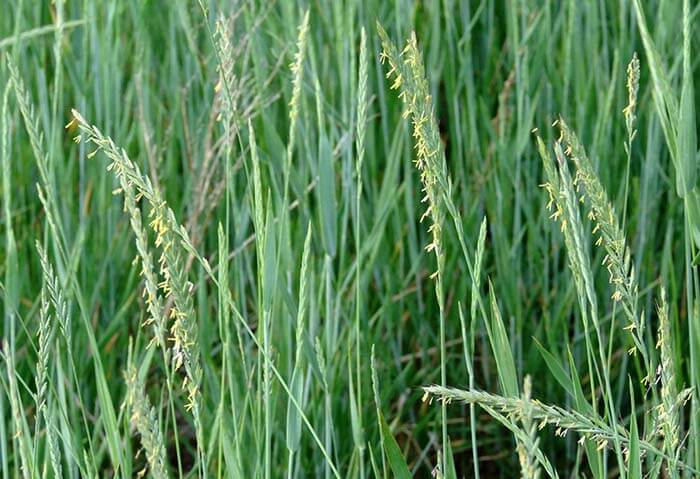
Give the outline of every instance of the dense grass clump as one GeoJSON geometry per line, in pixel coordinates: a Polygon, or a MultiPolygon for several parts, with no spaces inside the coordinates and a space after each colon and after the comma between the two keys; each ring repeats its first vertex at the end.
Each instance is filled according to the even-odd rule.
{"type": "Polygon", "coordinates": [[[327,1],[16,1],[4,3],[0,21],[0,294],[3,312],[0,359],[0,478],[157,477],[245,478],[496,477],[686,478],[700,476],[700,200],[696,111],[700,7],[690,0],[601,2],[535,0],[327,1]]]}

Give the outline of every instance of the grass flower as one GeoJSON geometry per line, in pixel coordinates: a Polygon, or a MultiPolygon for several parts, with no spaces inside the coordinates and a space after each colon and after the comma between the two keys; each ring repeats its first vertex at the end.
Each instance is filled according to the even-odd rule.
{"type": "MultiPolygon", "coordinates": [[[[128,197],[130,189],[134,189],[134,198],[145,198],[150,207],[150,226],[155,234],[154,245],[161,250],[158,262],[162,279],[158,285],[164,297],[173,300],[167,317],[171,322],[169,339],[172,343],[172,360],[175,371],[182,368],[185,374],[183,384],[187,397],[187,409],[192,412],[198,437],[198,451],[202,452],[202,428],[199,403],[202,374],[199,353],[199,343],[197,335],[197,325],[194,309],[191,283],[187,280],[184,262],[184,253],[193,249],[186,231],[176,221],[174,212],[169,208],[159,191],[154,188],[149,178],[143,175],[138,166],[131,161],[124,150],[117,148],[112,139],[103,135],[97,127],[89,124],[77,111],[73,110],[73,115],[81,133],[81,139],[103,151],[110,161],[106,169],[114,173],[128,197]]],[[[142,273],[146,276],[147,286],[147,299],[156,304],[156,295],[151,297],[152,282],[156,278],[147,270],[142,268],[142,273]]],[[[159,317],[152,320],[157,330],[163,325],[159,317]]],[[[139,232],[137,216],[131,215],[132,227],[136,221],[139,232]]],[[[137,233],[137,244],[144,240],[141,233],[137,233]]],[[[148,264],[148,258],[141,254],[142,264],[148,264]]],[[[204,459],[200,456],[200,465],[204,467],[204,459]]],[[[127,198],[127,210],[132,200],[127,198]]]]}
{"type": "Polygon", "coordinates": [[[561,118],[557,123],[560,129],[562,143],[566,146],[565,153],[574,161],[576,168],[575,185],[582,189],[582,198],[590,207],[588,217],[594,224],[593,233],[599,235],[596,244],[601,245],[607,253],[602,262],[609,274],[609,281],[613,288],[611,299],[621,305],[628,322],[626,328],[634,342],[631,353],[638,351],[642,354],[644,362],[649,372],[649,358],[644,337],[644,316],[638,311],[638,284],[625,236],[615,213],[614,208],[591,163],[576,135],[561,118]]]}
{"type": "Polygon", "coordinates": [[[144,394],[145,386],[139,378],[135,367],[131,364],[124,373],[125,380],[127,388],[126,405],[130,412],[130,421],[141,437],[141,442],[146,454],[146,458],[153,478],[163,479],[169,477],[167,470],[164,442],[159,423],[157,411],[151,406],[148,397],[144,394]]]}

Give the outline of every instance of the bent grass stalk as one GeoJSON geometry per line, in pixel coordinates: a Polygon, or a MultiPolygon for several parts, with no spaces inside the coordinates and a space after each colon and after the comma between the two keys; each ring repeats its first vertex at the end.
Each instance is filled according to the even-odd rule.
{"type": "MultiPolygon", "coordinates": [[[[435,398],[442,403],[449,404],[456,401],[468,404],[474,403],[487,408],[491,408],[511,420],[520,421],[527,412],[529,419],[537,422],[537,426],[540,430],[547,426],[555,427],[555,436],[565,437],[569,431],[578,434],[581,445],[586,440],[590,440],[596,443],[599,449],[608,448],[611,441],[619,441],[625,448],[629,448],[630,442],[630,432],[620,424],[615,428],[610,427],[603,419],[597,416],[585,415],[579,412],[567,410],[558,406],[546,404],[534,399],[525,404],[525,400],[521,398],[506,397],[476,390],[468,391],[434,385],[423,388],[428,398],[435,398]]],[[[654,445],[641,439],[638,444],[644,452],[670,460],[668,456],[654,445]]],[[[694,474],[698,473],[695,469],[679,461],[678,466],[694,474]]]]}
{"type": "Polygon", "coordinates": [[[180,442],[175,412],[175,407],[172,396],[173,386],[173,378],[171,364],[171,354],[167,346],[167,320],[165,312],[165,307],[159,285],[158,275],[155,270],[146,230],[143,226],[141,212],[137,205],[137,194],[134,190],[134,186],[121,175],[119,180],[124,200],[124,208],[129,217],[130,223],[134,237],[134,241],[141,267],[140,272],[144,284],[142,294],[145,298],[145,303],[148,314],[147,318],[144,322],[144,326],[151,326],[153,330],[153,336],[148,344],[159,348],[163,358],[168,394],[168,400],[174,431],[174,441],[177,454],[178,469],[182,475],[182,466],[180,458],[180,442]]]}
{"type": "Polygon", "coordinates": [[[80,113],[73,109],[73,118],[72,122],[76,122],[81,132],[76,141],[84,140],[98,148],[89,155],[94,156],[100,149],[110,161],[107,167],[108,171],[113,171],[119,182],[135,189],[137,197],[146,199],[151,207],[150,215],[151,219],[150,225],[156,235],[155,246],[161,249],[159,263],[163,279],[158,285],[165,298],[172,297],[173,303],[168,316],[173,320],[170,330],[172,344],[171,359],[174,370],[184,369],[185,377],[182,385],[187,394],[187,409],[192,412],[197,439],[198,465],[200,475],[205,475],[206,462],[203,429],[200,407],[201,368],[199,354],[197,328],[191,291],[191,284],[187,281],[182,252],[187,250],[182,243],[182,239],[186,232],[178,223],[173,212],[167,205],[160,192],[154,188],[149,178],[141,174],[140,168],[129,159],[124,150],[116,147],[111,138],[104,136],[98,128],[87,123],[80,113]]]}

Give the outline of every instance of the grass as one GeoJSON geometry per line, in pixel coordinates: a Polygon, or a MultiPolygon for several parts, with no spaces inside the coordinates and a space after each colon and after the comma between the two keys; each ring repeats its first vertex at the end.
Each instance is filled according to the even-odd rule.
{"type": "Polygon", "coordinates": [[[219,477],[294,478],[447,477],[558,477],[685,478],[700,475],[700,306],[700,193],[697,187],[697,26],[700,8],[689,0],[632,0],[628,2],[554,2],[550,0],[279,2],[250,0],[19,2],[5,4],[0,20],[0,235],[0,295],[3,309],[0,384],[0,477],[219,477]]]}

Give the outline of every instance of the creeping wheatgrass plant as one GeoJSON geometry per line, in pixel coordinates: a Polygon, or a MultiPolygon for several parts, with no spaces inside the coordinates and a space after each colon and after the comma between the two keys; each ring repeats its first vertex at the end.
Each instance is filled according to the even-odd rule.
{"type": "MultiPolygon", "coordinates": [[[[609,281],[613,288],[611,299],[620,303],[628,321],[626,327],[634,341],[634,345],[629,351],[630,355],[638,351],[642,355],[647,374],[652,373],[644,337],[644,320],[638,309],[638,284],[626,240],[615,211],[592,165],[576,135],[563,120],[559,119],[557,123],[560,129],[562,142],[566,147],[565,153],[571,156],[576,166],[575,184],[583,190],[581,199],[590,205],[588,217],[594,224],[592,234],[598,234],[596,245],[605,247],[606,254],[602,262],[609,274],[609,281]]],[[[645,381],[651,379],[646,376],[645,381]]]]}
{"type": "Polygon", "coordinates": [[[699,6],[690,0],[612,2],[463,0],[314,2],[246,0],[33,2],[4,2],[0,19],[0,335],[0,479],[106,477],[323,478],[497,477],[688,478],[700,475],[700,302],[700,218],[696,98],[699,6]]]}
{"type": "MultiPolygon", "coordinates": [[[[412,135],[415,141],[416,158],[415,164],[419,172],[424,196],[420,201],[427,204],[425,212],[421,216],[420,221],[429,216],[431,222],[428,230],[432,241],[424,248],[428,252],[434,252],[436,260],[436,271],[429,276],[435,280],[435,291],[439,312],[440,371],[442,385],[446,387],[445,314],[444,276],[445,260],[442,233],[445,215],[444,196],[449,193],[442,190],[446,183],[445,159],[434,115],[432,99],[429,91],[422,58],[418,49],[415,33],[411,36],[400,54],[380,25],[378,29],[382,42],[382,59],[388,61],[390,69],[386,76],[393,81],[391,89],[400,89],[399,97],[405,106],[404,117],[412,120],[412,135]]],[[[446,404],[443,404],[441,417],[442,427],[442,456],[444,461],[448,445],[446,404]]]]}
{"type": "MultiPolygon", "coordinates": [[[[120,150],[109,137],[105,137],[96,127],[89,125],[77,111],[73,110],[73,121],[77,122],[81,132],[76,138],[80,142],[85,134],[85,141],[94,145],[97,149],[90,156],[101,150],[111,161],[107,167],[119,180],[127,198],[125,202],[130,213],[133,228],[136,232],[137,249],[144,240],[134,203],[136,195],[145,198],[150,204],[150,226],[155,233],[154,246],[161,251],[159,261],[161,280],[158,285],[164,297],[172,299],[168,313],[155,312],[151,314],[167,314],[171,322],[169,340],[173,342],[171,358],[174,370],[184,369],[183,387],[187,395],[186,409],[192,412],[197,440],[199,468],[204,468],[206,464],[203,449],[203,437],[200,406],[201,369],[197,336],[197,326],[192,297],[192,284],[187,280],[184,265],[185,248],[181,242],[188,241],[186,231],[178,224],[172,211],[147,177],[142,175],[140,169],[129,159],[124,150],[120,150]]],[[[154,276],[147,251],[140,252],[146,286],[146,304],[156,301],[157,293],[153,294],[150,290],[154,276]]],[[[156,330],[156,343],[163,344],[162,334],[163,322],[153,317],[146,322],[153,322],[156,330]]]]}

